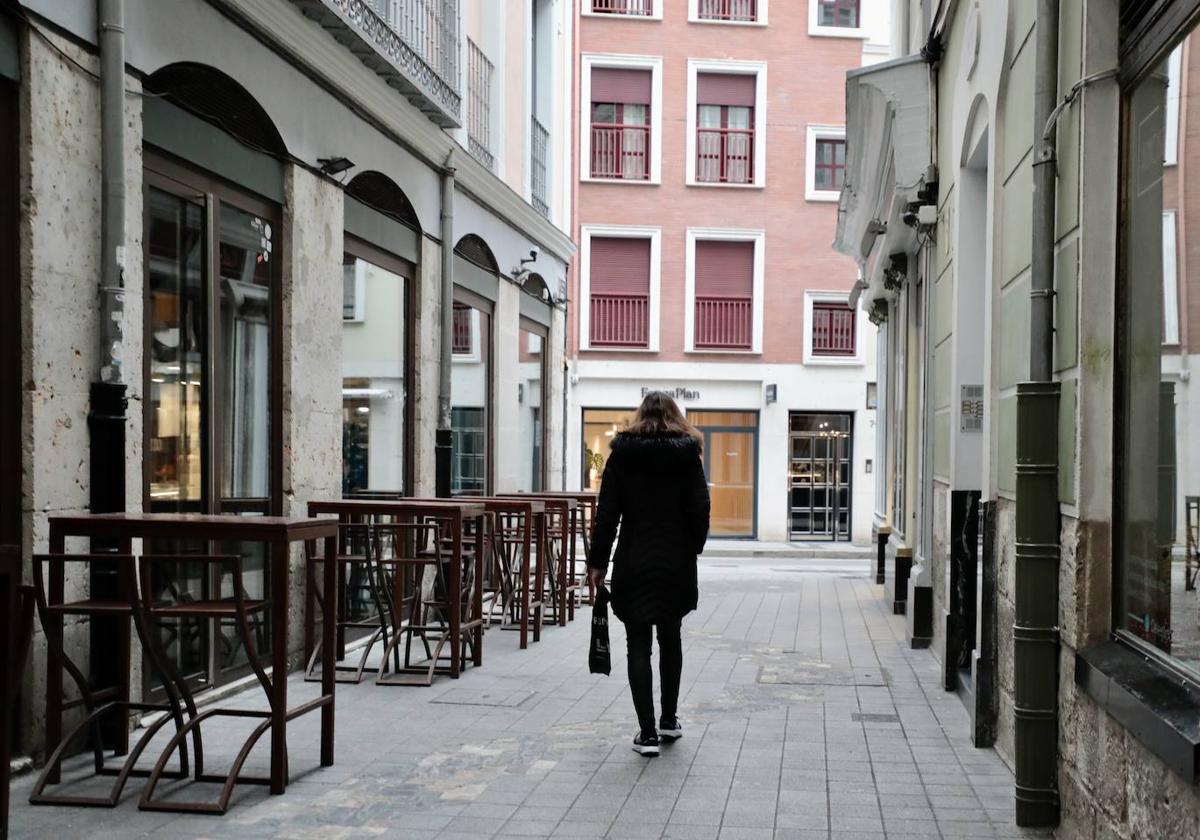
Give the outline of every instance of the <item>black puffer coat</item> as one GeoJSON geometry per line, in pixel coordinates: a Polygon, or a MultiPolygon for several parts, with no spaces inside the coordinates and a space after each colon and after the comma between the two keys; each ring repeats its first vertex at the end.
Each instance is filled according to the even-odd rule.
{"type": "Polygon", "coordinates": [[[610,456],[604,470],[589,560],[591,566],[605,569],[620,525],[610,585],[613,611],[622,621],[653,624],[675,622],[696,608],[698,597],[696,560],[708,537],[710,502],[699,442],[684,434],[635,435],[621,432],[612,440],[610,456]]]}

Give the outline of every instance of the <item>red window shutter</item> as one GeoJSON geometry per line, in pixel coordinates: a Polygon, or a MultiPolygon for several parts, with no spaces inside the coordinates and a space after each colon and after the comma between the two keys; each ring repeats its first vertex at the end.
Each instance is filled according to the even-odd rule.
{"type": "Polygon", "coordinates": [[[695,292],[697,296],[712,296],[750,298],[753,292],[754,255],[755,242],[697,241],[695,256],[695,292]]]}
{"type": "Polygon", "coordinates": [[[593,68],[592,73],[592,81],[591,98],[593,103],[613,103],[651,105],[652,97],[652,75],[650,70],[615,68],[593,68]]]}
{"type": "Polygon", "coordinates": [[[590,285],[592,294],[649,295],[650,259],[650,240],[641,238],[593,237],[591,241],[590,270],[590,285]]]}
{"type": "Polygon", "coordinates": [[[700,73],[697,77],[697,105],[755,107],[757,76],[744,74],[728,74],[700,73]]]}

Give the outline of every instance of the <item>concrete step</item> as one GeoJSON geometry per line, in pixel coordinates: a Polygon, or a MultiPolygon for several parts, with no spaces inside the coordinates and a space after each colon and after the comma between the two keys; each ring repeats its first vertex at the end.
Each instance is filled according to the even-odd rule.
{"type": "Polygon", "coordinates": [[[806,543],[802,542],[784,543],[721,539],[709,539],[702,557],[707,558],[720,557],[724,558],[741,557],[789,559],[830,559],[869,558],[874,556],[874,549],[869,545],[840,542],[820,542],[806,543]]]}

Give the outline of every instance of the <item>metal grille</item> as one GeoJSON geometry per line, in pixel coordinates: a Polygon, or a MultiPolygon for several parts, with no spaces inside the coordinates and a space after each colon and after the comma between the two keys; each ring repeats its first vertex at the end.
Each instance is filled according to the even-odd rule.
{"type": "Polygon", "coordinates": [[[698,17],[705,20],[719,20],[741,22],[753,22],[757,20],[757,0],[699,0],[698,17]]]}
{"type": "Polygon", "coordinates": [[[856,352],[856,317],[855,310],[844,304],[830,303],[814,303],[812,322],[812,354],[820,356],[853,356],[856,352]]]}
{"type": "Polygon", "coordinates": [[[609,178],[629,180],[646,180],[649,176],[649,144],[650,126],[593,123],[591,143],[591,177],[596,178],[609,178]]]}
{"type": "Polygon", "coordinates": [[[549,133],[536,117],[531,117],[531,197],[534,207],[544,216],[549,216],[548,191],[548,160],[549,133]]]}
{"type": "Polygon", "coordinates": [[[592,293],[590,315],[591,320],[590,343],[595,346],[616,346],[642,348],[648,347],[649,323],[649,295],[607,294],[592,293]]]}
{"type": "Polygon", "coordinates": [[[644,16],[653,15],[653,0],[591,0],[593,13],[599,13],[644,16]]]}
{"type": "Polygon", "coordinates": [[[494,167],[494,157],[491,150],[491,131],[490,112],[493,66],[486,56],[474,42],[468,38],[468,145],[470,153],[484,165],[490,169],[494,167]]]}
{"type": "Polygon", "coordinates": [[[750,129],[724,128],[700,128],[697,134],[697,180],[706,183],[733,183],[748,184],[753,182],[754,131],[750,129]]]}
{"type": "Polygon", "coordinates": [[[752,348],[753,299],[747,297],[717,296],[698,296],[696,298],[695,325],[695,345],[697,349],[747,350],[752,348]]]}
{"type": "Polygon", "coordinates": [[[317,20],[339,40],[346,44],[370,67],[407,95],[419,107],[442,125],[455,125],[460,118],[459,35],[460,13],[459,0],[293,0],[308,16],[317,20]]]}

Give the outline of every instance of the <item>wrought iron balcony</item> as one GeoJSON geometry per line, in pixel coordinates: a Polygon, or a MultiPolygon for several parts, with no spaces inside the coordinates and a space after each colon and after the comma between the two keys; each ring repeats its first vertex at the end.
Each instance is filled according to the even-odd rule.
{"type": "Polygon", "coordinates": [[[531,198],[533,206],[544,216],[549,216],[548,189],[548,161],[549,133],[536,117],[531,117],[531,198]]]}
{"type": "Polygon", "coordinates": [[[442,127],[456,127],[462,124],[459,72],[460,20],[459,0],[292,0],[306,15],[319,23],[372,69],[442,127]]]}

